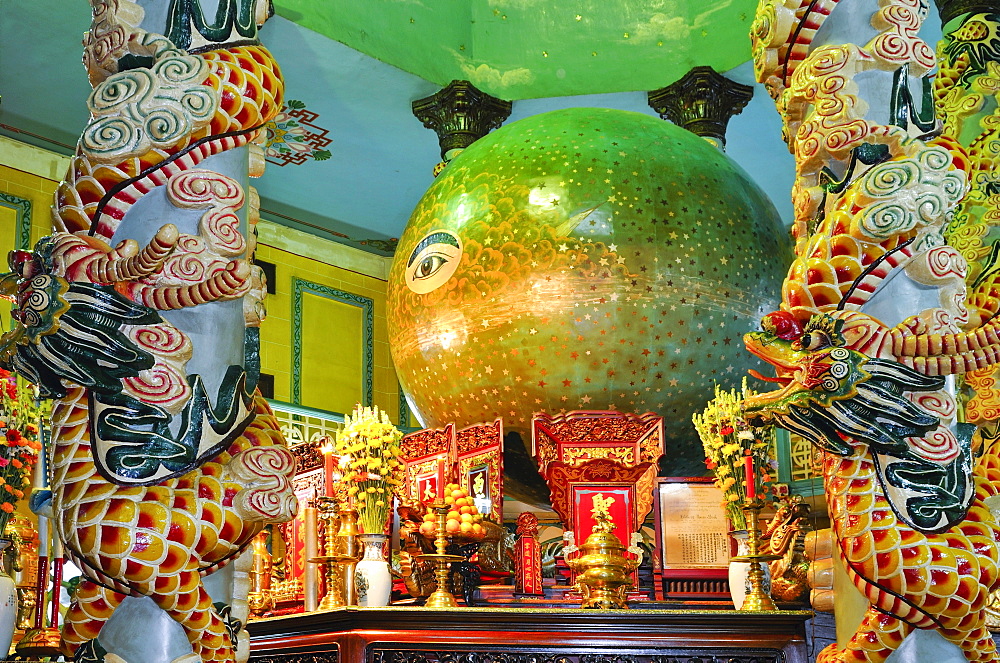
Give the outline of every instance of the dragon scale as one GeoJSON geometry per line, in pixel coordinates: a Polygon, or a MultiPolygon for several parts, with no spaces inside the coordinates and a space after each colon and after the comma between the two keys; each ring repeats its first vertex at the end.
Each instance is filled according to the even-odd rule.
{"type": "Polygon", "coordinates": [[[995,538],[1000,532],[991,511],[984,504],[985,500],[996,495],[1000,472],[976,469],[976,498],[963,523],[945,533],[927,536],[899,522],[881,490],[871,457],[863,448],[849,458],[826,454],[823,467],[830,516],[850,579],[873,604],[865,618],[875,629],[861,627],[842,653],[828,651],[817,661],[883,661],[912,628],[937,628],[947,639],[976,654],[969,661],[994,661],[992,636],[986,626],[984,608],[988,599],[988,588],[996,586],[1000,573],[995,538]]]}

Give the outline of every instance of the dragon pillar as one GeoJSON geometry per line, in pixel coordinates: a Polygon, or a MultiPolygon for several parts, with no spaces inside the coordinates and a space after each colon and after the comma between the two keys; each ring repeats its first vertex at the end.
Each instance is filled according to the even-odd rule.
{"type": "Polygon", "coordinates": [[[91,115],[53,206],[54,233],[29,252],[12,253],[11,272],[0,277],[0,292],[15,301],[16,327],[0,340],[0,360],[55,398],[50,455],[51,496],[32,500],[50,513],[67,555],[85,575],[64,622],[63,650],[75,660],[141,663],[235,662],[247,660],[247,547],[266,524],[289,520],[297,507],[289,485],[295,467],[272,413],[255,387],[259,374],[258,328],[264,314],[262,273],[252,263],[258,200],[247,180],[263,171],[263,155],[254,142],[281,106],[282,81],[276,64],[256,36],[272,7],[264,0],[168,0],[138,4],[125,0],[93,0],[93,23],[85,39],[84,62],[94,89],[87,101],[91,115]]]}
{"type": "Polygon", "coordinates": [[[999,322],[978,303],[996,299],[970,267],[965,246],[954,243],[957,213],[969,182],[968,158],[959,140],[943,132],[932,105],[933,50],[917,35],[928,8],[922,0],[761,0],[752,33],[756,73],[772,94],[784,122],[784,136],[797,162],[794,192],[796,258],[783,284],[781,309],[764,317],[761,331],[745,335],[747,349],[774,365],[780,389],[746,399],[748,415],[768,419],[812,441],[821,450],[827,505],[837,542],[840,563],[869,606],[854,634],[820,653],[819,662],[884,662],[911,634],[923,640],[943,636],[956,655],[934,654],[936,660],[997,661],[996,648],[986,624],[988,598],[1000,583],[1000,526],[991,507],[1000,489],[997,446],[975,434],[976,427],[963,421],[957,396],[960,376],[993,369],[1000,359],[999,322]]]}

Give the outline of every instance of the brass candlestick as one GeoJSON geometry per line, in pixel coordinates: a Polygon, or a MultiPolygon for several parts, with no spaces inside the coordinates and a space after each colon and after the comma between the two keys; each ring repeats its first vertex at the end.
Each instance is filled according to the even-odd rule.
{"type": "Polygon", "coordinates": [[[339,578],[336,546],[340,523],[338,516],[336,499],[328,497],[316,497],[319,520],[323,525],[323,554],[307,561],[323,564],[326,588],[326,592],[317,610],[331,610],[345,605],[341,584],[339,578]]]}
{"type": "MultiPolygon", "coordinates": [[[[45,598],[49,584],[49,558],[45,556],[38,556],[38,593],[36,597],[36,609],[34,627],[27,631],[17,644],[14,650],[18,655],[29,658],[55,657],[60,655],[61,634],[56,625],[44,626],[45,618],[45,598]]],[[[53,593],[58,598],[58,585],[55,585],[53,593]]],[[[55,611],[58,611],[58,603],[56,598],[55,611]]]]}
{"type": "Polygon", "coordinates": [[[759,511],[765,506],[763,500],[755,500],[746,504],[742,508],[747,515],[747,521],[749,555],[732,557],[732,561],[749,562],[748,578],[750,588],[740,609],[746,611],[771,611],[778,609],[768,593],[764,591],[764,572],[761,563],[779,559],[780,555],[760,554],[760,547],[759,511]]]}
{"type": "Polygon", "coordinates": [[[427,599],[425,606],[437,608],[458,607],[456,600],[447,588],[450,564],[465,559],[461,556],[446,554],[447,542],[446,529],[447,515],[449,508],[440,497],[431,505],[436,515],[437,529],[435,540],[436,553],[420,554],[419,559],[436,563],[435,575],[437,583],[436,589],[427,599]]]}
{"type": "Polygon", "coordinates": [[[326,593],[319,605],[317,610],[329,610],[356,603],[353,581],[353,566],[359,559],[356,548],[357,523],[357,512],[350,507],[339,511],[336,499],[331,497],[320,497],[316,500],[320,520],[323,524],[324,532],[323,542],[324,554],[307,561],[323,564],[326,583],[326,593]]]}
{"type": "Polygon", "coordinates": [[[250,589],[247,597],[247,601],[251,616],[259,617],[269,610],[273,609],[275,605],[274,597],[271,590],[272,558],[266,546],[266,541],[268,534],[266,530],[258,534],[252,541],[253,557],[253,565],[249,574],[250,584],[250,589]]]}
{"type": "Polygon", "coordinates": [[[355,580],[355,568],[357,563],[361,558],[358,541],[359,530],[358,525],[358,512],[352,505],[342,509],[340,513],[340,525],[337,537],[340,541],[340,547],[341,554],[337,556],[337,562],[341,567],[341,574],[343,585],[343,594],[345,603],[350,606],[357,605],[357,594],[355,580]]]}

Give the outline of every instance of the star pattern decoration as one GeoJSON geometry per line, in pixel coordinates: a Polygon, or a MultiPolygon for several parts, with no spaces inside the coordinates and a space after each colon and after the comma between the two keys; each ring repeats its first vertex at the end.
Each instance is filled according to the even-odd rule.
{"type": "Polygon", "coordinates": [[[791,260],[791,246],[773,206],[740,168],[701,138],[651,116],[603,109],[567,109],[528,118],[499,129],[470,146],[445,169],[422,199],[404,231],[389,278],[388,316],[395,366],[413,405],[428,427],[453,421],[462,426],[503,417],[506,430],[528,431],[534,412],[560,413],[579,409],[658,413],[665,418],[668,450],[666,472],[678,475],[703,472],[702,453],[689,417],[710,399],[716,383],[731,389],[759,362],[742,348],[741,335],[756,328],[761,315],[776,308],[781,281],[791,260]],[[462,240],[462,259],[451,279],[431,293],[416,295],[405,285],[405,264],[418,240],[437,229],[453,232],[462,240]]]}

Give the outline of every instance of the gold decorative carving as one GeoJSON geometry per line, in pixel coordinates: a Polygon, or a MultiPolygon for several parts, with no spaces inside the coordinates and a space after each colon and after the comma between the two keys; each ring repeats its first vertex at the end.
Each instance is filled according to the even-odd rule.
{"type": "Polygon", "coordinates": [[[663,454],[663,420],[659,415],[648,413],[641,415],[610,411],[574,411],[553,416],[543,413],[537,414],[532,420],[532,454],[543,477],[547,477],[548,468],[553,461],[575,464],[599,458],[606,458],[629,464],[640,462],[656,463],[663,454]]]}
{"type": "Polygon", "coordinates": [[[575,466],[559,462],[550,463],[547,482],[550,490],[552,506],[568,530],[575,531],[575,521],[572,502],[573,496],[573,487],[583,484],[604,487],[634,487],[634,507],[632,511],[632,531],[638,531],[653,505],[653,488],[657,471],[656,466],[650,463],[642,463],[632,468],[611,460],[599,459],[575,466]]]}
{"type": "Polygon", "coordinates": [[[635,462],[635,456],[634,449],[626,447],[584,447],[580,448],[568,448],[563,450],[561,460],[572,465],[576,465],[586,461],[604,458],[625,464],[631,464],[635,462]]]}

